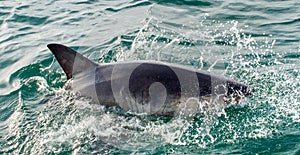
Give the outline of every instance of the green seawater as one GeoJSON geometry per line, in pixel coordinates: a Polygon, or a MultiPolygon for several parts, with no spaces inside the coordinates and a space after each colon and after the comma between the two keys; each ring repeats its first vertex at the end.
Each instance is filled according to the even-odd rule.
{"type": "Polygon", "coordinates": [[[279,1],[265,0],[256,1],[246,0],[238,2],[231,0],[209,1],[187,0],[120,0],[114,1],[84,0],[62,1],[50,0],[4,1],[0,2],[0,154],[289,154],[300,155],[300,2],[296,0],[279,1]],[[156,60],[184,65],[226,76],[247,84],[255,89],[255,93],[242,104],[200,113],[193,117],[176,117],[172,118],[140,116],[121,112],[116,109],[105,110],[102,106],[89,103],[89,99],[77,95],[62,88],[67,79],[62,70],[46,46],[50,43],[60,43],[70,46],[97,63],[118,62],[132,60],[156,60]]]}

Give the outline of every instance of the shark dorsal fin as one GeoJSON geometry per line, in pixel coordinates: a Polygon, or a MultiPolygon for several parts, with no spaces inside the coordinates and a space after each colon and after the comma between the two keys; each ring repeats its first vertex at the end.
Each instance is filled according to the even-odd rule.
{"type": "Polygon", "coordinates": [[[88,69],[97,67],[98,65],[82,55],[70,48],[60,44],[48,44],[47,46],[51,51],[54,55],[57,60],[64,71],[67,77],[67,79],[71,79],[73,76],[73,75],[84,71],[88,69]]]}

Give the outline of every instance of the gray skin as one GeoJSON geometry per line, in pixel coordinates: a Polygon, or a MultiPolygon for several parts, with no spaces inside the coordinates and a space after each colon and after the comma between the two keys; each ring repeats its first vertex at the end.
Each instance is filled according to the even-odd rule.
{"type": "Polygon", "coordinates": [[[230,79],[220,76],[214,75],[208,72],[173,64],[154,61],[136,61],[105,64],[96,64],[70,48],[59,44],[49,44],[48,47],[55,57],[66,74],[67,79],[72,79],[68,83],[71,89],[85,96],[92,98],[93,102],[99,103],[106,106],[115,106],[120,107],[126,111],[130,111],[138,113],[143,113],[151,115],[175,115],[179,113],[187,113],[189,114],[197,112],[201,108],[200,103],[203,102],[210,104],[220,103],[225,106],[231,103],[240,103],[242,99],[251,95],[253,91],[250,87],[230,79]]]}

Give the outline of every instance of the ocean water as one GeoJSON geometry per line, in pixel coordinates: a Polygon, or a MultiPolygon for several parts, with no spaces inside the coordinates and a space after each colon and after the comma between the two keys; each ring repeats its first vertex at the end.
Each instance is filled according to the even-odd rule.
{"type": "Polygon", "coordinates": [[[265,0],[258,1],[248,0],[238,2],[234,1],[162,0],[124,1],[74,0],[70,2],[53,0],[47,1],[28,0],[26,1],[0,1],[0,147],[0,154],[290,154],[300,154],[300,11],[300,2],[296,0],[277,1],[265,0]],[[46,46],[50,43],[60,43],[71,47],[96,62],[101,63],[118,62],[132,60],[156,60],[184,65],[226,76],[247,84],[255,89],[255,93],[242,104],[200,113],[191,118],[173,117],[149,117],[120,112],[116,109],[106,110],[100,105],[91,104],[89,100],[62,88],[67,79],[62,70],[46,46]]]}

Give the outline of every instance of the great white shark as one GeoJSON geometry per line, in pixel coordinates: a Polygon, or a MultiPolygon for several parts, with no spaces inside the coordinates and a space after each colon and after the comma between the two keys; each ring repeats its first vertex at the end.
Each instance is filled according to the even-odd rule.
{"type": "Polygon", "coordinates": [[[67,83],[68,87],[77,92],[83,96],[90,97],[92,101],[109,107],[114,106],[119,107],[126,111],[149,114],[150,115],[175,115],[181,113],[196,113],[203,108],[218,104],[223,106],[240,103],[245,98],[252,94],[253,89],[246,85],[223,76],[215,75],[209,72],[174,64],[156,61],[134,61],[102,64],[98,64],[93,62],[79,53],[68,47],[60,44],[48,44],[47,46],[51,51],[67,76],[68,81],[67,83]]]}

